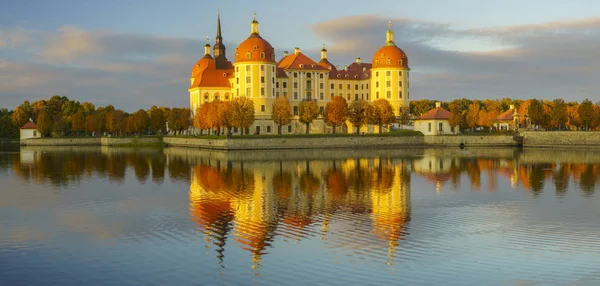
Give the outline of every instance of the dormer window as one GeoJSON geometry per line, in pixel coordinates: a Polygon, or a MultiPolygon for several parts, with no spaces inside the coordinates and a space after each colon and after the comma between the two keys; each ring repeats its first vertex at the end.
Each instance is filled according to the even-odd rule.
{"type": "Polygon", "coordinates": [[[302,68],[305,66],[302,64],[300,64],[299,67],[302,68]]]}
{"type": "Polygon", "coordinates": [[[259,46],[254,45],[256,46],[253,46],[253,50],[256,51],[257,51],[258,47],[259,46]]]}
{"type": "Polygon", "coordinates": [[[265,53],[263,52],[260,53],[260,58],[263,59],[265,58],[265,53]]]}
{"type": "Polygon", "coordinates": [[[250,59],[251,58],[251,54],[252,53],[248,52],[246,54],[246,59],[250,59]]]}
{"type": "Polygon", "coordinates": [[[376,63],[374,64],[379,65],[379,60],[376,60],[376,63]]]}
{"type": "Polygon", "coordinates": [[[236,53],[236,60],[240,59],[239,58],[239,53],[236,53]]]}
{"type": "Polygon", "coordinates": [[[386,61],[386,64],[391,64],[391,59],[388,58],[386,61]]]}

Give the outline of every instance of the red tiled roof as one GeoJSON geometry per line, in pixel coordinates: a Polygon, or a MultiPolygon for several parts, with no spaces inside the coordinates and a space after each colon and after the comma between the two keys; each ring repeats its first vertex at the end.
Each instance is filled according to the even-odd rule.
{"type": "Polygon", "coordinates": [[[440,107],[437,107],[433,109],[424,114],[423,114],[418,118],[415,120],[423,120],[442,119],[449,119],[451,115],[452,114],[448,111],[440,107]]]}
{"type": "Polygon", "coordinates": [[[28,122],[20,128],[23,129],[37,129],[37,128],[36,124],[30,121],[28,122]]]}
{"type": "Polygon", "coordinates": [[[510,109],[496,117],[495,120],[502,121],[512,121],[514,112],[515,112],[515,109],[510,109]]]}
{"type": "Polygon", "coordinates": [[[327,69],[318,64],[307,56],[302,53],[301,51],[296,54],[291,54],[283,58],[278,62],[277,67],[284,69],[294,69],[325,70],[327,69]]]}
{"type": "Polygon", "coordinates": [[[276,68],[276,77],[279,78],[286,78],[288,77],[284,70],[281,68],[276,68]]]}
{"type": "Polygon", "coordinates": [[[371,78],[371,74],[370,70],[373,64],[367,63],[357,63],[355,62],[348,66],[344,69],[340,70],[336,69],[332,69],[329,75],[329,79],[337,79],[358,80],[367,79],[371,78]]]}
{"type": "Polygon", "coordinates": [[[214,59],[205,57],[197,62],[192,71],[192,75],[193,81],[189,88],[204,87],[227,87],[227,88],[231,86],[228,78],[230,78],[233,74],[233,68],[228,61],[228,69],[217,69],[214,59]]]}

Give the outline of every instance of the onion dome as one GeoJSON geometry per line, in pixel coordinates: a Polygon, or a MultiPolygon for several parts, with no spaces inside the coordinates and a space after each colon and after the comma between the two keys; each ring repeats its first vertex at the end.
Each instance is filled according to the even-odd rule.
{"type": "Polygon", "coordinates": [[[381,48],[374,54],[372,63],[374,68],[382,68],[386,67],[399,68],[408,68],[408,59],[404,51],[394,44],[394,34],[391,28],[391,20],[388,25],[388,29],[386,32],[386,44],[381,48]]]}
{"type": "Polygon", "coordinates": [[[236,50],[236,62],[245,62],[254,61],[274,63],[275,61],[275,53],[274,49],[269,42],[264,39],[259,35],[258,28],[258,22],[256,19],[256,12],[254,18],[251,24],[251,35],[244,41],[240,44],[236,50]]]}

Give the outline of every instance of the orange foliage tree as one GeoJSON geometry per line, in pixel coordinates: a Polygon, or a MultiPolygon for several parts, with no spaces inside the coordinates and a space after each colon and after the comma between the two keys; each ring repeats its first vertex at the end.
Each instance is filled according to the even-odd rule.
{"type": "Polygon", "coordinates": [[[476,103],[472,103],[468,106],[468,110],[465,119],[468,126],[470,128],[474,130],[478,123],[479,123],[480,105],[478,102],[474,102],[476,103]]]}
{"type": "Polygon", "coordinates": [[[291,107],[288,98],[284,96],[279,96],[281,97],[276,98],[273,106],[273,110],[271,118],[278,127],[278,134],[281,134],[281,126],[284,125],[290,124],[292,118],[291,107]]]}
{"type": "Polygon", "coordinates": [[[132,130],[128,132],[133,132],[141,134],[147,129],[150,122],[150,119],[148,115],[143,109],[140,109],[134,113],[133,118],[134,125],[133,126],[133,130],[132,130]]]}
{"type": "Polygon", "coordinates": [[[76,132],[76,133],[78,136],[80,131],[84,131],[85,127],[85,122],[83,113],[80,111],[72,115],[71,116],[71,128],[72,132],[76,132]]]}
{"type": "Polygon", "coordinates": [[[41,110],[38,115],[37,118],[37,131],[39,131],[41,136],[44,137],[51,131],[52,125],[52,120],[50,116],[45,110],[41,110]]]}
{"type": "Polygon", "coordinates": [[[335,133],[337,126],[341,126],[346,121],[347,117],[348,104],[344,98],[340,96],[335,96],[327,103],[324,114],[324,119],[326,123],[333,128],[333,133],[335,133]]]}

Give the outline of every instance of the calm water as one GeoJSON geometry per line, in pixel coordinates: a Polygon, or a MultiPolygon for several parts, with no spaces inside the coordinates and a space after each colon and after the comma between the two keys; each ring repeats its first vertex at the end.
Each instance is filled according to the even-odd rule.
{"type": "Polygon", "coordinates": [[[353,151],[211,152],[188,149],[50,148],[3,148],[0,157],[0,284],[123,285],[505,285],[600,285],[600,197],[597,190],[600,179],[600,152],[496,149],[453,150],[425,149],[353,151]]]}

